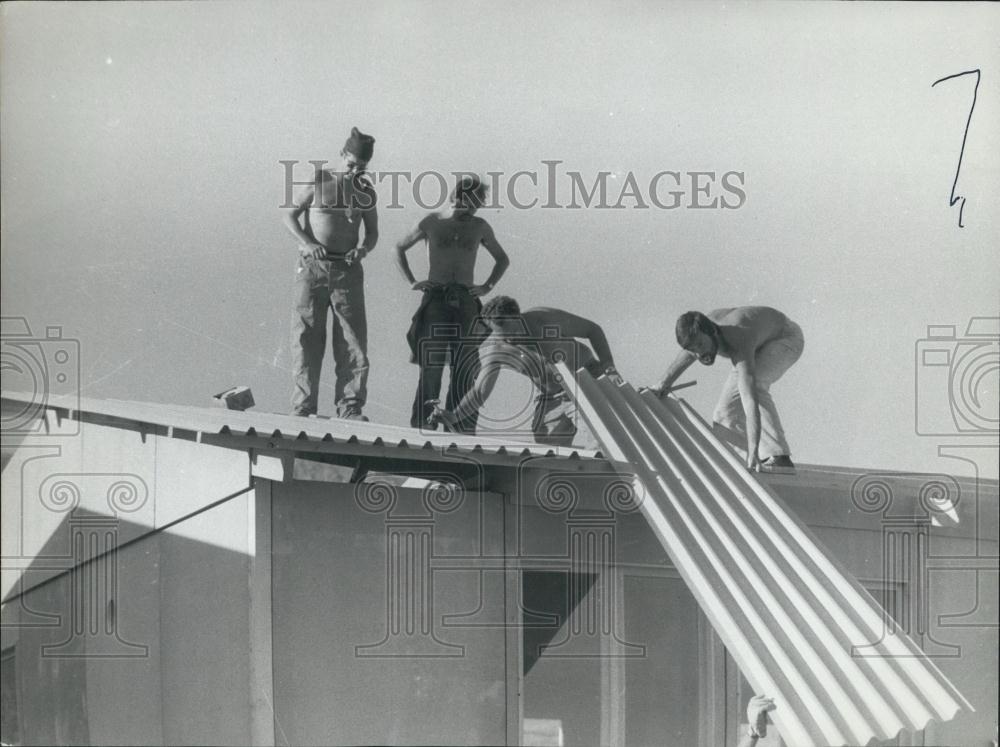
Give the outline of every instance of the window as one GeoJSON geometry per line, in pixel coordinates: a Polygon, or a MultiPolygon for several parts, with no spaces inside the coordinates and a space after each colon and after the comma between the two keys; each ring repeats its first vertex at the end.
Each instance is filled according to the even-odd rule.
{"type": "Polygon", "coordinates": [[[601,744],[602,709],[601,688],[600,627],[594,625],[590,614],[597,575],[555,571],[525,570],[522,574],[522,614],[523,634],[522,669],[523,717],[525,721],[525,741],[554,746],[559,743],[553,735],[560,732],[564,744],[601,744]]]}
{"type": "Polygon", "coordinates": [[[553,747],[560,744],[600,744],[615,747],[661,747],[665,744],[714,747],[725,734],[724,712],[724,649],[714,636],[687,587],[675,571],[663,568],[612,567],[599,574],[572,573],[566,570],[523,570],[521,575],[522,669],[522,739],[525,744],[553,747]]]}

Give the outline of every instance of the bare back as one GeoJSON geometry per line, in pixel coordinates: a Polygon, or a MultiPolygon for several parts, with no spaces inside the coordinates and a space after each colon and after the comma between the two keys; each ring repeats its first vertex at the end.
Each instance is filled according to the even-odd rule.
{"type": "Polygon", "coordinates": [[[506,340],[493,333],[481,346],[481,358],[483,366],[498,365],[512,369],[525,376],[544,394],[552,394],[562,391],[553,364],[557,361],[563,361],[573,370],[590,365],[598,359],[592,350],[576,338],[588,332],[585,328],[579,328],[579,324],[586,321],[561,310],[545,307],[536,307],[523,312],[524,329],[522,334],[506,340]]]}
{"type": "Polygon", "coordinates": [[[525,311],[522,315],[528,327],[530,338],[535,349],[540,350],[547,363],[551,364],[557,361],[564,361],[572,370],[589,365],[597,358],[588,346],[579,342],[578,337],[586,333],[574,327],[573,320],[567,320],[568,315],[563,311],[546,307],[536,307],[525,311]]]}
{"type": "Polygon", "coordinates": [[[754,353],[763,345],[783,334],[789,321],[785,314],[773,308],[764,306],[745,306],[740,307],[717,309],[710,312],[707,316],[722,328],[722,335],[728,349],[720,349],[719,354],[737,361],[741,359],[752,358],[754,353]]]}

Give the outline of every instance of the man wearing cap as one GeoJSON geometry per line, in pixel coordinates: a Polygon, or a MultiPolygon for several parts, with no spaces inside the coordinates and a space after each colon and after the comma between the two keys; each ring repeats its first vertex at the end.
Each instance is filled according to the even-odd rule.
{"type": "Polygon", "coordinates": [[[686,312],[677,320],[675,334],[682,351],[670,365],[656,390],[662,396],[680,375],[696,360],[711,366],[717,355],[729,358],[733,366],[713,415],[714,429],[719,436],[738,448],[746,447],[746,464],[749,469],[780,472],[794,471],[788,443],[769,388],[797,361],[803,352],[804,340],[801,328],[778,310],[763,306],[741,307],[717,309],[706,315],[695,311],[686,312]]]}
{"type": "MultiPolygon", "coordinates": [[[[418,428],[425,426],[433,408],[428,403],[439,397],[445,364],[450,364],[450,383],[445,408],[453,410],[476,380],[479,370],[478,346],[486,330],[479,331],[474,327],[482,305],[478,298],[493,289],[509,265],[509,259],[497,240],[490,225],[474,214],[485,201],[487,188],[476,175],[462,175],[452,193],[452,208],[446,213],[433,213],[425,217],[414,230],[396,245],[396,262],[401,273],[412,289],[422,293],[421,302],[406,337],[411,349],[411,361],[419,366],[418,385],[411,413],[411,427],[418,428]],[[416,281],[405,253],[420,241],[427,241],[429,266],[428,280],[416,281]],[[474,271],[480,245],[495,259],[493,269],[483,284],[475,284],[474,271]]],[[[467,418],[454,425],[457,431],[475,433],[478,413],[470,412],[467,418]]]]}
{"type": "Polygon", "coordinates": [[[292,415],[308,416],[317,414],[320,376],[326,344],[328,310],[332,310],[332,351],[335,364],[335,404],[338,417],[356,420],[368,420],[361,413],[366,401],[366,388],[369,369],[362,260],[375,247],[378,237],[378,222],[374,187],[365,170],[373,154],[374,138],[361,132],[355,127],[342,148],[342,171],[317,169],[314,181],[301,189],[283,216],[284,223],[298,242],[298,257],[292,337],[294,389],[292,397],[292,415]],[[359,242],[362,224],[364,229],[363,239],[359,242]]]}

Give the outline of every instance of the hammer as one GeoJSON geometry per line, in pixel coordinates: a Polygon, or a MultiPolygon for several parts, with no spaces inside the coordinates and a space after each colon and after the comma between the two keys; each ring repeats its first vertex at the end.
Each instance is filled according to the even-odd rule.
{"type": "Polygon", "coordinates": [[[454,432],[452,427],[442,414],[446,411],[440,405],[440,400],[435,399],[425,401],[425,406],[428,405],[432,407],[432,411],[426,420],[427,426],[436,426],[440,423],[446,432],[454,432]]]}
{"type": "Polygon", "coordinates": [[[659,398],[679,390],[693,386],[697,384],[696,380],[690,381],[675,385],[668,388],[664,391],[660,392],[656,389],[652,387],[642,387],[639,389],[639,393],[646,391],[651,391],[657,394],[659,398]]]}

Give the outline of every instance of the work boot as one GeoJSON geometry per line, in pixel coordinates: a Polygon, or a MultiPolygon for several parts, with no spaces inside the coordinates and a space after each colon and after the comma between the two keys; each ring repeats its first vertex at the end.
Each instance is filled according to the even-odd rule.
{"type": "Polygon", "coordinates": [[[356,407],[349,407],[341,411],[339,415],[341,419],[363,422],[369,422],[369,418],[361,413],[361,409],[356,407]]]}
{"type": "Polygon", "coordinates": [[[761,461],[761,471],[766,472],[786,474],[795,474],[795,466],[788,455],[774,455],[761,461]]]}

